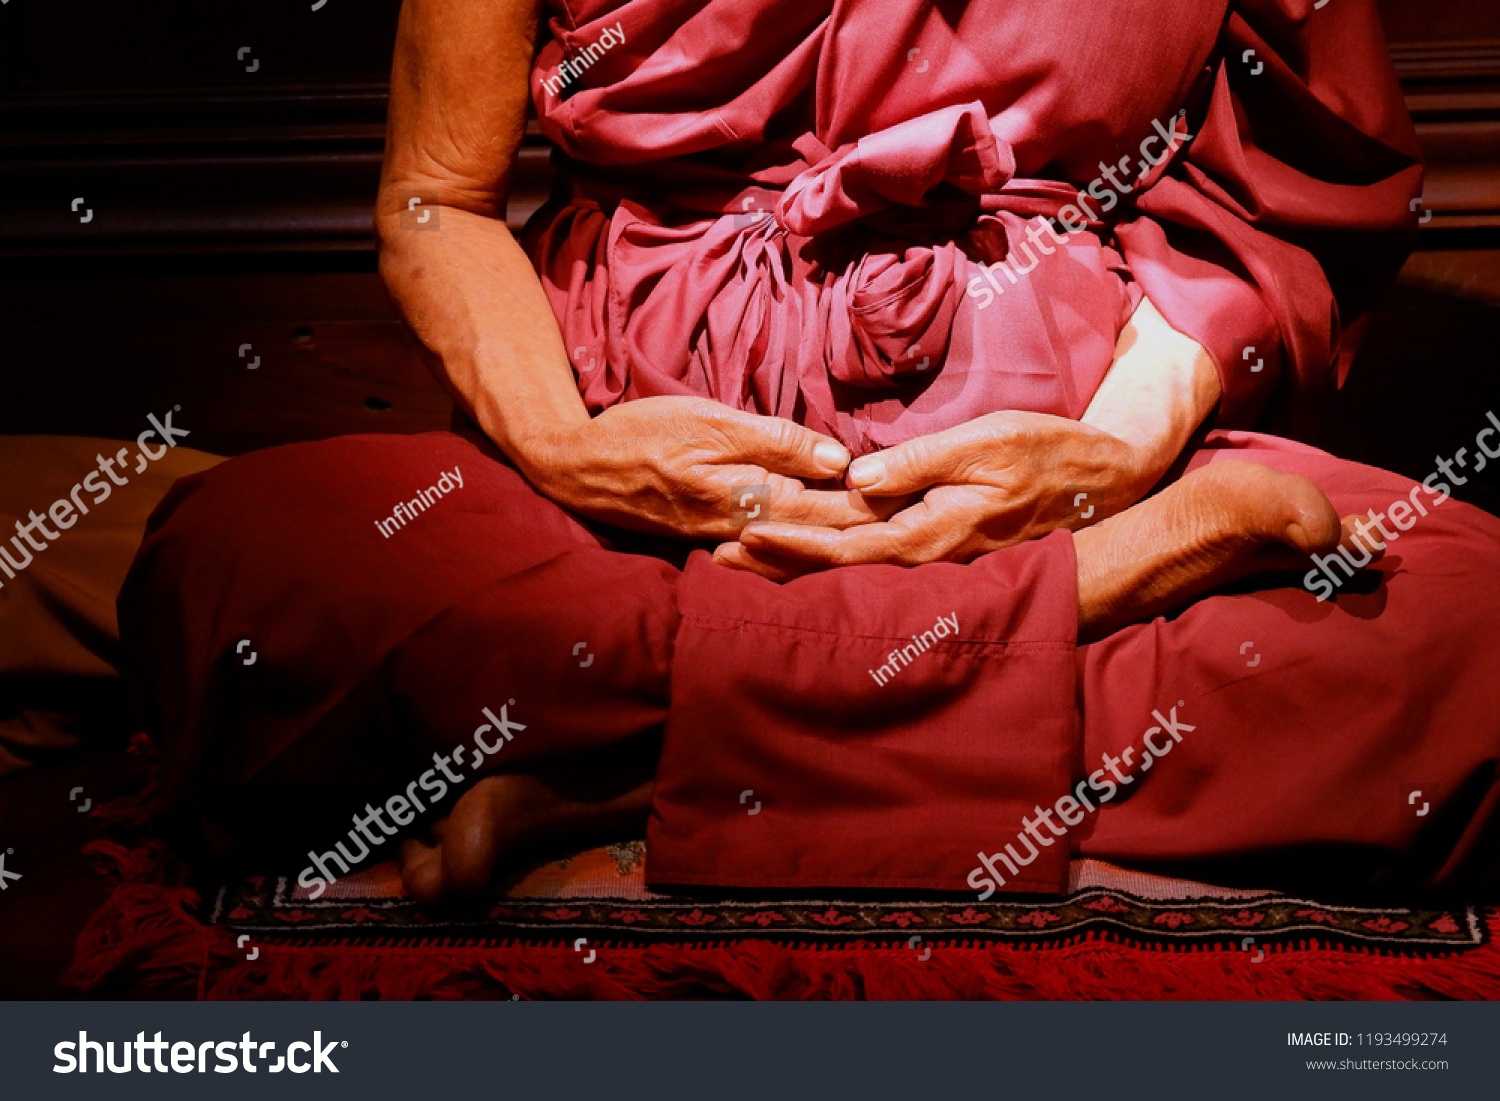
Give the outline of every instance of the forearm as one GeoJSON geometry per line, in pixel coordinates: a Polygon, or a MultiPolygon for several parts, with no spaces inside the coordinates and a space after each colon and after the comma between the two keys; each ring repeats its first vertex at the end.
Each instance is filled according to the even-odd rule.
{"type": "Polygon", "coordinates": [[[440,375],[457,402],[524,472],[527,457],[549,433],[586,423],[589,418],[576,386],[558,325],[528,258],[500,219],[447,206],[438,206],[439,229],[431,232],[399,227],[399,212],[383,213],[381,272],[391,293],[416,335],[438,360],[440,375]]]}
{"type": "Polygon", "coordinates": [[[1140,453],[1146,473],[1154,473],[1153,482],[1173,463],[1220,398],[1221,386],[1212,358],[1198,343],[1170,328],[1148,299],[1143,299],[1119,337],[1113,364],[1080,421],[1126,441],[1140,453]]]}
{"type": "Polygon", "coordinates": [[[386,152],[376,212],[381,271],[391,295],[421,341],[436,358],[440,379],[481,428],[529,475],[528,453],[551,433],[588,422],[554,315],[532,266],[504,223],[505,194],[525,131],[530,71],[541,0],[406,0],[400,16],[392,74],[386,152]],[[434,220],[419,226],[406,211],[414,197],[434,220]]]}

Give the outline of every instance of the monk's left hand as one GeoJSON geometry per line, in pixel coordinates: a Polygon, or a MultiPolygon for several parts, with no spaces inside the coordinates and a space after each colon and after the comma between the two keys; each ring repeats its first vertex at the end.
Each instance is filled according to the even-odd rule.
{"type": "Polygon", "coordinates": [[[966,562],[986,552],[1042,536],[1060,527],[1078,530],[1127,508],[1146,494],[1170,463],[1099,429],[1058,416],[1008,410],[987,415],[952,429],[919,438],[856,460],[849,469],[849,483],[868,497],[889,497],[922,493],[920,500],[886,520],[843,530],[779,523],[754,524],[744,529],[737,542],[719,546],[714,558],[724,565],[755,571],[780,580],[816,569],[862,563],[918,564],[935,561],[966,562]]]}

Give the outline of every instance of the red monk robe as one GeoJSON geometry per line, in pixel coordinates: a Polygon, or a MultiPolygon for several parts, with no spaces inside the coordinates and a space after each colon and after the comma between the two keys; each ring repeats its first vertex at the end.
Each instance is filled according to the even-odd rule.
{"type": "MultiPolygon", "coordinates": [[[[440,755],[471,775],[663,737],[648,842],[651,881],[737,887],[1061,890],[1070,855],[1229,876],[1251,858],[1261,882],[1472,888],[1495,883],[1499,650],[1477,644],[1500,610],[1500,520],[1438,497],[1378,566],[1379,585],[1347,586],[1327,602],[1296,586],[1213,596],[1181,613],[1078,647],[1076,567],[1066,531],[962,565],[845,567],[780,585],[580,522],[537,494],[486,445],[443,433],[324,441],[251,454],[179,483],[157,514],[120,602],[121,622],[148,726],[164,743],[163,805],[190,814],[221,848],[333,846],[355,806],[401,792],[440,755]],[[393,536],[370,522],[456,466],[465,483],[393,536]],[[500,744],[477,731],[502,704],[524,729],[500,744]],[[240,639],[256,646],[256,666],[235,659],[240,639]]],[[[1143,293],[1218,363],[1224,396],[1214,424],[1228,430],[1312,411],[1350,352],[1341,327],[1398,266],[1410,239],[1421,169],[1371,6],[1358,0],[1161,5],[1002,3],[633,0],[559,5],[532,81],[544,131],[560,146],[561,187],[525,237],[593,410],[649,394],[694,394],[807,424],[863,453],[1007,408],[1079,417],[1109,366],[1117,334],[1143,293]]],[[[1343,514],[1381,510],[1414,492],[1408,480],[1247,431],[1216,434],[1190,465],[1241,457],[1312,478],[1343,514]]]]}
{"type": "Polygon", "coordinates": [[[791,0],[587,0],[557,9],[533,73],[533,99],[572,188],[530,223],[530,246],[594,412],[626,398],[701,393],[742,409],[793,418],[863,453],[1008,408],[1079,418],[1111,362],[1118,333],[1144,290],[1172,326],[1205,346],[1218,364],[1224,396],[1216,425],[1248,429],[1274,397],[1304,410],[1330,387],[1342,316],[1356,317],[1398,268],[1414,237],[1420,156],[1371,3],[1324,6],[1291,0],[1239,3],[1090,1],[980,0],[959,6],[904,0],[836,4],[791,0]],[[618,26],[626,41],[605,49],[560,100],[544,84],[562,60],[618,26]],[[1041,218],[1061,215],[1074,228],[1061,248],[1041,218]],[[982,275],[978,263],[1004,261],[1025,276],[982,275]]]}

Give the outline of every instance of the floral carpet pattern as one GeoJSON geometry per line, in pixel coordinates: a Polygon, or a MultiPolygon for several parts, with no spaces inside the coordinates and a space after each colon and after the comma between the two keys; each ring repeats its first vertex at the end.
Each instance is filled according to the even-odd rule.
{"type": "Polygon", "coordinates": [[[438,907],[423,906],[405,895],[393,865],[385,864],[341,881],[316,900],[286,877],[261,876],[220,889],[208,920],[239,934],[306,940],[331,936],[548,943],[585,937],[593,943],[724,942],[747,938],[832,944],[857,940],[884,946],[990,942],[1069,943],[1091,933],[1146,947],[1231,946],[1246,950],[1315,939],[1319,942],[1419,954],[1468,949],[1485,943],[1485,925],[1475,907],[1417,909],[1338,906],[1269,892],[1232,891],[1129,873],[1093,862],[1092,886],[1077,886],[1068,896],[1032,899],[851,901],[833,897],[815,900],[684,899],[652,893],[643,886],[644,843],[634,842],[588,851],[538,868],[504,886],[500,897],[438,907]]]}

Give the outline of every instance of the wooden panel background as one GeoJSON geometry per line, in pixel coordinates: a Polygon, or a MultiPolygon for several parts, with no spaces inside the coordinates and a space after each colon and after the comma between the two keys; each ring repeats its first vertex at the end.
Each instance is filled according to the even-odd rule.
{"type": "MultiPolygon", "coordinates": [[[[0,11],[0,188],[0,257],[372,251],[369,214],[382,152],[386,81],[399,0],[329,0],[315,12],[307,0],[207,4],[195,0],[10,0],[0,11]],[[82,225],[70,205],[81,196],[95,217],[82,225]]],[[[1486,239],[1473,231],[1500,229],[1500,3],[1484,7],[1456,1],[1384,0],[1381,5],[1396,63],[1431,163],[1425,199],[1435,216],[1423,230],[1427,247],[1465,245],[1486,239]]],[[[544,141],[532,133],[512,193],[509,218],[519,226],[544,198],[549,177],[544,141]]]]}

